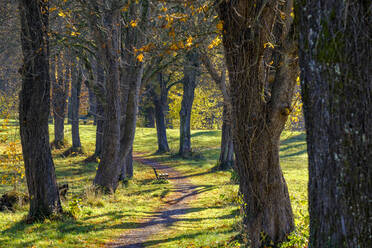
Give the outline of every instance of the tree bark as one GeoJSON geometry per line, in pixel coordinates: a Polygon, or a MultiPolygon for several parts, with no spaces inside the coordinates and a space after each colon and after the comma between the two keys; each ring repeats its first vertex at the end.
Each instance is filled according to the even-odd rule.
{"type": "Polygon", "coordinates": [[[371,3],[367,1],[356,1],[352,2],[337,0],[327,1],[307,0],[305,6],[297,4],[296,9],[299,19],[299,31],[301,80],[307,138],[309,163],[309,189],[310,238],[309,247],[320,247],[359,247],[363,248],[372,247],[372,225],[371,218],[372,214],[371,201],[372,176],[371,172],[372,150],[372,84],[371,71],[372,52],[370,36],[366,35],[371,33],[371,3]]]}
{"type": "Polygon", "coordinates": [[[184,157],[188,157],[192,152],[191,143],[191,135],[190,131],[191,127],[191,115],[192,107],[194,99],[194,94],[197,83],[198,72],[200,64],[199,56],[195,51],[190,52],[186,55],[184,68],[183,89],[183,95],[181,104],[180,117],[180,142],[179,155],[184,157]]]}
{"type": "Polygon", "coordinates": [[[157,134],[158,148],[157,152],[160,153],[168,152],[170,151],[167,139],[166,128],[166,123],[165,116],[164,112],[167,107],[168,90],[166,85],[163,79],[162,73],[158,73],[159,81],[159,95],[157,94],[156,90],[152,89],[152,96],[155,108],[155,115],[157,134]]]}
{"type": "Polygon", "coordinates": [[[20,119],[20,131],[27,183],[30,199],[30,203],[29,218],[33,220],[43,219],[53,214],[57,214],[62,212],[59,195],[58,188],[56,181],[55,170],[51,154],[49,143],[48,118],[50,111],[50,83],[48,57],[49,56],[48,45],[48,2],[33,0],[23,0],[19,2],[19,11],[21,19],[21,40],[23,55],[23,67],[21,68],[22,80],[22,88],[20,95],[19,115],[20,119]]]}
{"type": "Polygon", "coordinates": [[[279,154],[280,135],[290,112],[293,93],[297,75],[296,44],[288,34],[292,21],[290,14],[292,7],[292,1],[224,1],[219,4],[219,14],[223,24],[223,42],[226,56],[226,64],[229,71],[230,92],[232,108],[232,118],[234,145],[237,163],[237,170],[240,180],[240,189],[244,202],[243,208],[244,212],[243,222],[251,242],[251,247],[255,248],[271,244],[278,245],[294,229],[293,216],[286,184],[280,167],[279,154]],[[269,84],[265,79],[264,74],[266,65],[272,58],[276,72],[275,83],[269,84]],[[270,60],[265,60],[265,52],[272,48],[267,47],[268,41],[276,47],[270,52],[274,56],[269,56],[270,60]]]}
{"type": "MultiPolygon", "coordinates": [[[[93,15],[90,20],[93,27],[95,37],[100,56],[106,72],[105,98],[104,107],[104,131],[102,152],[102,156],[94,181],[94,185],[98,186],[108,193],[114,193],[118,185],[119,173],[120,173],[119,160],[120,132],[120,81],[119,64],[120,38],[120,10],[118,7],[119,2],[115,1],[105,1],[108,7],[110,5],[110,11],[102,11],[102,20],[106,29],[104,33],[99,27],[100,20],[95,19],[99,17],[93,15]]],[[[98,4],[93,7],[99,10],[98,4]]]]}
{"type": "Polygon", "coordinates": [[[144,114],[145,122],[144,126],[148,128],[155,128],[155,114],[154,107],[152,106],[146,106],[143,112],[144,114]]]}
{"type": "MultiPolygon", "coordinates": [[[[68,68],[63,61],[63,56],[59,56],[61,57],[56,57],[55,64],[58,67],[56,68],[57,74],[57,78],[52,80],[53,84],[52,97],[53,106],[54,128],[54,145],[56,149],[63,147],[64,143],[64,124],[66,104],[68,93],[67,95],[68,89],[68,81],[66,77],[68,73],[68,68]],[[65,73],[64,71],[65,68],[65,73]]],[[[53,77],[56,75],[52,75],[53,77]]]]}
{"type": "Polygon", "coordinates": [[[120,131],[120,153],[119,158],[121,171],[132,171],[128,176],[133,176],[133,168],[126,168],[127,166],[132,167],[131,158],[131,152],[135,135],[138,106],[140,89],[142,81],[144,68],[144,63],[143,63],[137,59],[133,50],[134,47],[141,47],[144,45],[145,41],[144,31],[148,20],[149,4],[148,0],[141,3],[132,3],[129,8],[128,14],[130,19],[139,15],[141,16],[141,20],[137,28],[129,27],[126,28],[123,34],[123,47],[121,57],[124,62],[121,69],[121,82],[120,86],[121,94],[121,106],[122,110],[121,114],[120,131]],[[129,160],[129,163],[125,163],[129,160]]]}
{"type": "Polygon", "coordinates": [[[95,151],[93,156],[97,157],[101,157],[102,153],[103,141],[103,137],[104,115],[104,111],[103,104],[105,79],[104,70],[101,65],[97,62],[97,83],[95,88],[96,104],[96,111],[95,115],[96,121],[96,140],[95,151]]]}
{"type": "Polygon", "coordinates": [[[75,69],[72,70],[72,81],[71,89],[72,111],[72,124],[71,128],[72,132],[72,147],[73,149],[77,149],[81,148],[81,144],[79,132],[79,115],[80,97],[82,81],[82,77],[81,70],[78,66],[79,65],[74,65],[75,69]]]}
{"type": "Polygon", "coordinates": [[[232,130],[231,121],[231,99],[228,92],[229,92],[228,88],[226,84],[226,70],[225,68],[219,76],[219,74],[216,69],[213,65],[207,54],[203,54],[203,56],[201,56],[201,60],[212,78],[220,89],[223,96],[224,103],[223,108],[223,121],[221,141],[221,150],[217,168],[217,170],[225,170],[233,168],[234,162],[234,151],[232,130]]]}
{"type": "Polygon", "coordinates": [[[231,120],[230,116],[228,112],[228,107],[226,103],[224,103],[223,112],[223,120],[222,131],[221,146],[221,150],[217,169],[220,170],[225,170],[233,168],[234,164],[234,151],[233,140],[232,131],[231,120]]]}

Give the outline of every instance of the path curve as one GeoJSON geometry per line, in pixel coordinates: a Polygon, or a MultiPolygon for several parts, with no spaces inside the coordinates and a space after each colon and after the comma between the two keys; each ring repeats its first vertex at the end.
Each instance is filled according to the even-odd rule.
{"type": "Polygon", "coordinates": [[[110,248],[141,248],[145,247],[144,243],[151,242],[153,237],[156,241],[156,236],[160,236],[162,232],[166,231],[170,226],[181,219],[182,219],[182,215],[186,214],[189,208],[189,202],[195,199],[198,192],[198,187],[192,184],[188,179],[183,176],[183,174],[170,167],[164,165],[155,161],[134,156],[134,160],[145,165],[153,167],[160,173],[168,173],[170,182],[173,186],[171,191],[165,199],[165,204],[161,208],[154,212],[154,214],[145,220],[135,229],[124,234],[113,242],[106,246],[110,248]]]}

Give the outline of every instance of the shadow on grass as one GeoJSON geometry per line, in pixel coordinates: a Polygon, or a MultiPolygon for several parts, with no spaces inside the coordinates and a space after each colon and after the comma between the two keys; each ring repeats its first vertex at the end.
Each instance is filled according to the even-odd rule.
{"type": "Polygon", "coordinates": [[[202,131],[196,132],[191,134],[191,137],[206,136],[218,136],[220,132],[221,131],[217,131],[218,130],[214,131],[202,131]]]}
{"type": "Polygon", "coordinates": [[[292,136],[282,141],[281,142],[280,152],[286,152],[287,154],[282,155],[279,157],[283,158],[292,157],[296,156],[301,155],[307,152],[306,145],[306,135],[303,133],[298,135],[292,136]],[[294,152],[290,153],[288,153],[288,149],[289,150],[294,150],[294,152]]]}
{"type": "Polygon", "coordinates": [[[281,141],[281,145],[288,145],[295,142],[304,142],[305,144],[306,140],[306,135],[303,133],[293,136],[290,137],[286,139],[281,141]]]}

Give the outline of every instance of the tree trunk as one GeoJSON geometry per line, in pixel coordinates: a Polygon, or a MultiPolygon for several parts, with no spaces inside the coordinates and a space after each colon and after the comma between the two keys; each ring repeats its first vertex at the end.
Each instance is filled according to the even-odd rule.
{"type": "Polygon", "coordinates": [[[68,86],[68,81],[65,77],[68,72],[66,71],[67,67],[63,62],[63,56],[58,58],[56,56],[57,74],[57,79],[52,80],[53,84],[52,97],[53,105],[54,127],[54,145],[56,149],[63,147],[64,143],[64,124],[65,114],[68,86]],[[65,73],[64,71],[65,68],[65,73]]]}
{"type": "Polygon", "coordinates": [[[191,146],[191,136],[190,132],[191,126],[191,115],[192,107],[194,99],[194,92],[196,87],[199,67],[200,66],[199,55],[195,52],[190,52],[186,55],[184,68],[183,89],[183,95],[181,104],[180,117],[180,142],[179,155],[184,157],[188,157],[192,151],[191,146]]]}
{"type": "Polygon", "coordinates": [[[162,76],[162,73],[159,73],[159,83],[160,89],[159,96],[153,89],[152,96],[155,108],[155,112],[156,126],[157,132],[158,148],[157,152],[160,153],[168,152],[170,151],[167,139],[166,128],[166,123],[165,116],[164,112],[167,106],[168,90],[162,76]]]}
{"type": "Polygon", "coordinates": [[[240,189],[244,202],[243,208],[244,212],[243,222],[251,242],[251,247],[256,248],[274,243],[277,247],[294,228],[293,216],[286,184],[280,167],[279,154],[280,135],[283,129],[291,108],[291,103],[297,76],[296,44],[288,34],[292,21],[290,14],[292,7],[291,1],[241,1],[224,1],[220,3],[219,8],[220,17],[223,22],[223,42],[225,49],[227,67],[229,71],[234,145],[237,163],[237,170],[240,180],[240,189]],[[269,84],[263,75],[264,69],[272,59],[276,72],[275,83],[269,84]],[[272,48],[267,47],[268,42],[275,44],[270,60],[264,61],[265,52],[272,48]],[[282,15],[286,16],[283,20],[282,15]]]}
{"type": "Polygon", "coordinates": [[[72,148],[77,150],[77,149],[81,148],[81,144],[79,132],[79,113],[80,97],[82,81],[82,76],[80,68],[79,69],[77,65],[75,65],[75,69],[72,70],[72,75],[73,79],[71,87],[72,110],[72,128],[71,126],[72,132],[72,148]]]}
{"type": "Polygon", "coordinates": [[[125,161],[124,160],[122,167],[121,165],[121,170],[119,180],[123,181],[121,180],[129,179],[133,178],[133,147],[131,147],[131,148],[126,156],[125,161]]]}
{"type": "Polygon", "coordinates": [[[50,83],[48,59],[48,2],[33,0],[23,0],[19,2],[19,11],[21,19],[21,41],[24,59],[21,71],[22,77],[22,89],[20,93],[19,118],[20,118],[20,132],[25,168],[27,183],[30,199],[30,206],[29,215],[30,219],[36,220],[43,219],[53,214],[57,214],[62,212],[62,208],[60,202],[58,188],[56,181],[55,170],[51,154],[49,143],[48,118],[50,111],[50,83]]]}
{"type": "Polygon", "coordinates": [[[96,112],[96,98],[94,92],[94,91],[89,85],[88,81],[86,81],[86,86],[88,90],[89,105],[88,116],[89,117],[93,116],[94,118],[93,126],[97,124],[96,112]]]}
{"type": "Polygon", "coordinates": [[[337,0],[328,1],[310,0],[304,5],[296,6],[296,10],[299,15],[301,80],[307,138],[309,163],[309,194],[310,238],[309,247],[323,247],[327,248],[336,247],[359,247],[363,248],[372,247],[372,225],[371,218],[372,214],[371,201],[372,176],[371,172],[372,150],[372,84],[371,71],[372,52],[370,36],[366,35],[371,33],[371,1],[356,1],[352,2],[337,0]]]}
{"type": "Polygon", "coordinates": [[[95,151],[93,156],[97,157],[101,157],[102,154],[103,138],[104,114],[103,102],[104,100],[104,93],[105,77],[104,70],[101,65],[97,62],[97,82],[95,90],[96,100],[96,110],[95,117],[97,121],[96,122],[96,140],[95,151]]]}
{"type": "Polygon", "coordinates": [[[141,3],[132,3],[129,8],[128,14],[130,18],[140,15],[141,16],[141,20],[139,24],[139,29],[130,27],[126,28],[123,34],[123,47],[121,55],[122,61],[125,61],[121,69],[121,83],[120,87],[121,93],[121,107],[122,109],[120,127],[120,153],[119,158],[121,171],[130,171],[129,176],[133,175],[133,168],[126,168],[127,166],[132,167],[131,159],[131,155],[130,155],[135,135],[140,88],[141,86],[144,68],[144,63],[138,61],[133,50],[134,47],[142,47],[145,42],[145,37],[143,33],[147,24],[149,3],[148,1],[144,1],[141,3]],[[125,163],[129,160],[130,163],[125,163]]]}
{"type": "Polygon", "coordinates": [[[228,107],[226,103],[225,102],[223,109],[223,120],[222,133],[221,146],[221,150],[217,169],[220,170],[225,170],[233,168],[234,164],[234,154],[233,139],[232,132],[231,119],[228,113],[228,107]]]}
{"type": "Polygon", "coordinates": [[[143,110],[144,114],[145,122],[144,126],[148,128],[155,128],[155,116],[154,107],[152,106],[147,106],[146,108],[145,106],[144,112],[143,110]]]}
{"type": "Polygon", "coordinates": [[[106,70],[106,84],[105,91],[104,114],[104,131],[102,153],[102,157],[93,183],[98,186],[108,193],[114,193],[117,187],[118,183],[120,169],[119,164],[120,132],[120,84],[119,61],[119,57],[120,45],[119,41],[120,33],[120,9],[116,8],[114,3],[110,2],[108,6],[112,4],[113,9],[109,11],[103,11],[103,21],[106,31],[103,33],[98,24],[99,22],[95,16],[91,16],[93,23],[95,38],[98,43],[100,57],[106,70]]]}

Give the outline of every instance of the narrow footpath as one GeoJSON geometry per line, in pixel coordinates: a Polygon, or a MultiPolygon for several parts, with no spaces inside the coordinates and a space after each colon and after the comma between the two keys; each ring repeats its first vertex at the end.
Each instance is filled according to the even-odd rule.
{"type": "Polygon", "coordinates": [[[195,199],[198,193],[197,186],[194,185],[179,172],[172,168],[161,164],[155,161],[150,160],[135,156],[134,160],[144,165],[153,167],[161,174],[167,173],[169,176],[169,180],[172,185],[172,189],[164,201],[165,204],[159,209],[155,211],[153,215],[147,218],[136,228],[122,235],[114,242],[107,245],[110,248],[139,248],[146,247],[146,244],[153,244],[155,240],[163,239],[162,234],[170,228],[173,224],[182,219],[182,215],[186,214],[189,208],[189,202],[195,199]]]}

